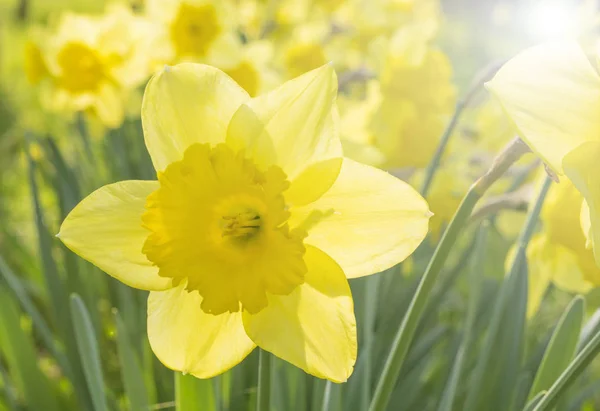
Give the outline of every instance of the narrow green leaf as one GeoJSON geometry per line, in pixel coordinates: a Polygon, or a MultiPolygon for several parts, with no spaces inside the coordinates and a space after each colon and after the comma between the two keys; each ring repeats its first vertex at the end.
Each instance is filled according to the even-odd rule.
{"type": "Polygon", "coordinates": [[[52,241],[48,231],[40,202],[39,190],[36,177],[36,165],[29,153],[29,150],[25,150],[29,165],[29,181],[32,198],[38,237],[38,242],[45,278],[46,286],[49,292],[50,301],[53,312],[53,318],[63,335],[66,336],[66,332],[63,323],[60,319],[68,318],[68,311],[63,303],[66,299],[66,293],[63,287],[63,282],[59,276],[57,267],[52,255],[52,241]]]}
{"type": "Polygon", "coordinates": [[[1,389],[2,394],[0,398],[4,398],[6,402],[5,409],[12,411],[19,411],[15,394],[14,388],[9,378],[8,373],[4,367],[2,361],[0,361],[0,375],[1,383],[2,391],[1,389]]]}
{"type": "Polygon", "coordinates": [[[494,360],[493,365],[499,372],[497,381],[492,382],[493,386],[491,391],[494,395],[491,399],[487,397],[486,402],[492,401],[494,405],[493,409],[503,411],[509,409],[519,391],[519,373],[525,349],[525,335],[528,287],[528,270],[526,258],[522,257],[514,275],[509,276],[506,281],[509,283],[507,288],[509,297],[503,315],[499,338],[500,347],[494,354],[494,360]]]}
{"type": "Polygon", "coordinates": [[[179,372],[175,372],[175,385],[176,407],[176,411],[212,411],[216,410],[216,405],[212,380],[205,380],[199,379],[191,375],[184,375],[179,372]]]}
{"type": "Polygon", "coordinates": [[[496,300],[481,352],[478,356],[477,363],[472,376],[464,407],[465,411],[478,411],[482,406],[487,409],[494,409],[498,406],[511,403],[512,399],[506,397],[513,394],[510,385],[516,382],[516,377],[522,352],[522,336],[525,318],[520,315],[526,310],[527,292],[527,271],[525,250],[533,234],[542,205],[551,184],[551,180],[546,178],[538,194],[535,202],[528,213],[527,220],[518,239],[516,253],[507,277],[496,300]],[[508,334],[503,329],[506,323],[516,335],[508,334]],[[507,304],[516,297],[516,303],[509,306],[508,315],[505,315],[507,304]],[[518,321],[511,319],[512,315],[518,315],[518,321]],[[497,402],[500,391],[502,393],[501,402],[497,402]],[[480,404],[485,398],[486,406],[480,404]],[[510,359],[511,363],[505,363],[506,358],[510,359]],[[503,358],[499,353],[509,356],[503,358]],[[509,343],[509,347],[505,347],[505,343],[509,343]],[[492,401],[489,397],[495,397],[492,401]]]}
{"type": "Polygon", "coordinates": [[[534,409],[534,411],[548,411],[552,410],[556,403],[575,380],[600,352],[600,331],[592,339],[579,353],[555,382],[540,402],[534,409]]]}
{"type": "Polygon", "coordinates": [[[473,335],[481,291],[482,269],[485,258],[486,242],[487,231],[489,227],[489,222],[484,222],[477,233],[475,255],[471,265],[469,279],[470,292],[463,337],[457,352],[448,381],[444,390],[440,403],[438,407],[438,411],[452,411],[458,385],[463,373],[463,369],[466,357],[473,345],[473,335]]]}
{"type": "Polygon", "coordinates": [[[529,399],[531,399],[540,391],[549,389],[556,380],[566,368],[575,356],[579,337],[584,318],[585,306],[584,299],[580,296],[576,296],[566,309],[559,321],[552,336],[537,373],[529,394],[529,399]]]}
{"type": "Polygon", "coordinates": [[[578,352],[591,341],[591,340],[600,330],[600,309],[597,309],[582,328],[577,350],[578,352]]]}
{"type": "Polygon", "coordinates": [[[70,299],[70,305],[75,333],[75,337],[85,376],[86,381],[93,405],[95,411],[107,411],[107,404],[99,351],[97,340],[91,320],[88,311],[79,295],[73,294],[70,299]]]}
{"type": "Polygon", "coordinates": [[[0,352],[8,365],[8,371],[12,377],[16,386],[22,395],[23,399],[29,410],[38,410],[59,411],[58,403],[48,379],[39,369],[36,349],[31,336],[25,333],[21,327],[20,314],[18,307],[6,288],[0,284],[0,300],[2,304],[0,308],[0,352]]]}
{"type": "Polygon", "coordinates": [[[546,394],[546,391],[541,391],[535,395],[527,404],[523,410],[524,411],[533,411],[535,408],[546,394]]]}
{"type": "Polygon", "coordinates": [[[22,308],[30,317],[36,330],[47,349],[52,353],[64,373],[71,378],[71,370],[67,359],[62,351],[56,346],[54,338],[50,329],[44,318],[38,310],[29,296],[26,290],[18,276],[14,274],[1,255],[0,258],[0,274],[4,279],[14,295],[16,296],[22,308]]]}
{"type": "Polygon", "coordinates": [[[114,316],[117,330],[117,345],[121,371],[125,389],[126,396],[128,400],[131,411],[146,411],[149,405],[148,400],[148,395],[144,381],[144,377],[137,357],[137,353],[134,349],[128,336],[127,329],[118,312],[114,312],[114,316]]]}

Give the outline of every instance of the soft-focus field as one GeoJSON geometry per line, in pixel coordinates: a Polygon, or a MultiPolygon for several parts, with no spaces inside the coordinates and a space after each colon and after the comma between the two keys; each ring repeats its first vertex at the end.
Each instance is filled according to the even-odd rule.
{"type": "MultiPolygon", "coordinates": [[[[600,367],[593,361],[600,348],[600,254],[595,242],[600,213],[599,164],[600,109],[600,80],[597,73],[600,12],[596,1],[494,0],[135,0],[109,3],[99,0],[0,0],[0,411],[237,410],[551,411],[600,410],[600,367]],[[252,97],[263,95],[289,80],[329,63],[337,75],[339,121],[330,132],[340,137],[345,157],[382,169],[408,183],[427,200],[432,214],[424,241],[416,234],[348,228],[348,232],[328,233],[339,248],[358,235],[366,249],[397,237],[410,238],[412,248],[399,241],[388,248],[408,247],[384,272],[349,279],[356,320],[358,354],[351,377],[340,384],[316,377],[266,351],[256,349],[235,367],[206,380],[166,368],[151,349],[147,329],[147,291],[130,288],[72,252],[56,236],[67,215],[83,198],[104,185],[124,180],[157,180],[145,143],[141,117],[144,91],[152,74],[182,62],[202,63],[222,69],[252,97]],[[520,51],[537,44],[576,37],[586,55],[563,43],[525,62],[506,63],[520,51]]],[[[219,345],[206,361],[218,363],[232,342],[209,338],[196,320],[173,318],[183,332],[165,337],[175,348],[181,336],[184,351],[197,340],[219,345]]],[[[377,199],[382,218],[407,217],[383,211],[403,207],[404,198],[382,192],[377,199]]],[[[318,306],[299,324],[320,324],[318,306]]],[[[324,325],[320,345],[338,340],[324,325]]],[[[155,99],[156,113],[169,109],[167,100],[155,99]]],[[[76,228],[82,233],[92,221],[81,219],[76,228]]],[[[173,117],[188,115],[182,107],[171,110],[173,117]]],[[[309,186],[327,176],[313,174],[309,186]]],[[[292,342],[313,349],[309,340],[292,342]]]]}

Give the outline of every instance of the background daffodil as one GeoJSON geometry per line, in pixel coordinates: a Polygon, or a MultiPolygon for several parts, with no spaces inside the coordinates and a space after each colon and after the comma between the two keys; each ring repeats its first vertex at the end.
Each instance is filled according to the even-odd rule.
{"type": "Polygon", "coordinates": [[[89,111],[99,118],[107,127],[117,127],[122,123],[125,112],[124,106],[130,92],[145,81],[149,73],[149,49],[151,42],[152,25],[124,7],[116,5],[107,10],[107,14],[99,17],[73,13],[67,13],[63,15],[54,33],[39,33],[37,40],[28,44],[25,60],[26,72],[30,81],[35,84],[40,83],[42,103],[55,111],[71,113],[81,111],[89,111]]]}
{"type": "Polygon", "coordinates": [[[596,264],[600,266],[600,186],[597,180],[598,160],[600,156],[600,123],[598,115],[600,111],[600,76],[578,43],[573,41],[563,41],[543,44],[524,51],[505,64],[487,87],[497,96],[509,117],[513,120],[520,134],[537,154],[558,174],[568,177],[586,200],[582,213],[582,225],[589,242],[593,245],[596,264]]]}
{"type": "Polygon", "coordinates": [[[158,175],[158,181],[125,181],[100,188],[77,205],[63,223],[58,237],[72,250],[129,286],[151,291],[148,303],[148,335],[153,351],[166,366],[204,379],[219,374],[240,362],[256,345],[316,376],[336,382],[346,381],[352,372],[357,352],[353,302],[347,278],[360,277],[387,269],[408,257],[425,237],[430,215],[426,202],[407,184],[384,172],[343,157],[338,131],[338,117],[336,108],[337,78],[329,64],[296,78],[266,94],[253,98],[222,71],[205,65],[186,63],[162,70],[150,80],[143,99],[142,114],[145,142],[158,175]]]}

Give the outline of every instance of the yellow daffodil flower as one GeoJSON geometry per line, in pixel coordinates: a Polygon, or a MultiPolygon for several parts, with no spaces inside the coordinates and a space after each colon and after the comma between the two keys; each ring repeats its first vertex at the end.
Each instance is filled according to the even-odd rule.
{"type": "Polygon", "coordinates": [[[168,62],[185,61],[199,61],[218,66],[230,67],[237,57],[241,45],[235,30],[235,22],[233,10],[230,3],[218,0],[176,0],[172,1],[156,0],[148,0],[146,4],[147,14],[152,21],[156,22],[160,39],[155,43],[156,48],[155,52],[158,61],[168,62]]]}
{"type": "Polygon", "coordinates": [[[591,250],[586,249],[586,240],[579,224],[579,214],[583,201],[583,197],[569,181],[565,180],[553,186],[548,194],[541,213],[542,229],[532,240],[527,249],[527,255],[529,263],[528,316],[532,316],[537,310],[549,284],[553,282],[558,288],[574,293],[586,293],[600,284],[600,270],[595,264],[593,254],[591,250]]]}
{"type": "Polygon", "coordinates": [[[582,224],[589,241],[593,246],[596,263],[600,266],[600,185],[597,180],[598,160],[600,156],[600,77],[579,45],[573,41],[561,41],[536,46],[521,53],[505,64],[487,87],[497,96],[508,115],[515,124],[521,136],[540,157],[559,175],[566,175],[585,198],[587,205],[583,210],[582,224]]]}
{"type": "Polygon", "coordinates": [[[144,46],[145,39],[152,30],[148,23],[137,17],[124,7],[113,7],[101,18],[69,13],[63,15],[56,32],[46,37],[28,45],[26,50],[25,67],[29,80],[34,83],[42,83],[42,102],[46,106],[57,111],[75,112],[88,110],[93,112],[106,126],[115,127],[121,124],[124,114],[124,102],[127,97],[127,92],[142,83],[149,75],[149,68],[145,58],[148,54],[148,47],[144,46]]]}
{"type": "Polygon", "coordinates": [[[380,106],[375,110],[371,122],[371,129],[375,139],[375,144],[386,156],[385,168],[417,167],[421,168],[427,165],[437,146],[439,138],[454,107],[455,90],[450,80],[452,71],[448,58],[439,50],[427,47],[415,57],[413,50],[403,50],[399,55],[391,50],[383,70],[380,86],[382,96],[380,106]]]}
{"type": "Polygon", "coordinates": [[[148,335],[153,351],[166,366],[205,379],[230,369],[258,346],[316,376],[336,382],[346,381],[352,372],[357,352],[353,302],[347,280],[387,269],[410,255],[426,234],[430,214],[426,202],[407,184],[380,170],[343,158],[338,132],[338,118],[336,109],[337,79],[329,64],[288,82],[266,94],[253,98],[222,71],[209,66],[186,63],[164,69],[152,78],[143,97],[142,116],[145,141],[158,175],[158,181],[125,181],[100,188],[77,205],[61,226],[59,237],[67,247],[129,286],[151,291],[148,304],[148,335]]]}
{"type": "Polygon", "coordinates": [[[221,67],[228,75],[247,91],[252,98],[274,88],[279,84],[279,76],[275,70],[271,67],[274,51],[272,45],[269,41],[264,41],[258,40],[244,44],[239,54],[239,58],[233,64],[228,67],[221,67]]]}

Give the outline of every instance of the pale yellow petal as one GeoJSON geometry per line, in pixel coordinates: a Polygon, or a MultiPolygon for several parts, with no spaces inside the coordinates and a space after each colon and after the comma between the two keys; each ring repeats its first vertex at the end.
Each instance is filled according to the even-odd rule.
{"type": "Polygon", "coordinates": [[[244,313],[243,318],[247,333],[258,346],[289,362],[310,374],[336,382],[345,382],[351,374],[356,360],[357,350],[356,328],[352,298],[349,286],[340,267],[327,255],[314,247],[307,246],[305,259],[308,269],[305,283],[286,296],[269,296],[269,305],[257,314],[244,313]]]}
{"type": "Polygon", "coordinates": [[[225,141],[228,125],[233,115],[242,103],[249,99],[248,94],[223,72],[213,67],[200,64],[184,63],[171,67],[167,67],[155,75],[149,82],[144,95],[142,106],[142,119],[146,144],[156,170],[161,171],[169,164],[182,158],[184,152],[192,143],[208,143],[215,145],[225,141]]]}
{"type": "Polygon", "coordinates": [[[498,98],[508,115],[516,125],[522,138],[557,172],[562,173],[562,158],[570,151],[585,141],[600,139],[600,124],[598,118],[600,111],[600,78],[577,43],[564,41],[544,44],[525,50],[505,64],[487,86],[490,91],[498,98]]]}
{"type": "Polygon", "coordinates": [[[364,276],[385,270],[400,262],[410,255],[427,235],[428,221],[431,215],[426,202],[411,186],[387,173],[375,168],[355,162],[349,159],[345,159],[339,176],[329,191],[316,201],[306,206],[292,209],[291,225],[295,226],[302,223],[314,210],[321,210],[326,216],[309,230],[309,234],[305,242],[323,250],[339,264],[349,278],[364,276]]]}
{"type": "MultiPolygon", "coordinates": [[[[325,65],[285,83],[271,92],[252,99],[248,104],[265,126],[266,130],[272,139],[276,157],[275,163],[285,171],[293,185],[296,178],[310,166],[323,161],[342,157],[342,149],[339,137],[339,120],[336,106],[337,80],[334,70],[330,65],[325,65]]],[[[329,168],[328,171],[334,175],[313,180],[313,186],[318,187],[308,192],[305,202],[314,200],[314,193],[323,193],[335,178],[340,169],[329,168]]],[[[296,201],[300,201],[300,196],[296,196],[296,201]]]]}
{"type": "Polygon", "coordinates": [[[123,98],[113,86],[105,83],[98,91],[93,107],[100,120],[108,127],[113,128],[119,127],[123,122],[125,111],[123,98]]]}
{"type": "Polygon", "coordinates": [[[227,129],[226,144],[235,150],[245,150],[245,154],[253,159],[253,162],[262,169],[268,169],[269,166],[276,163],[276,155],[273,143],[264,125],[255,112],[246,104],[242,104],[234,114],[227,129]]]}
{"type": "MultiPolygon", "coordinates": [[[[550,242],[546,236],[542,235],[537,235],[532,239],[527,248],[528,275],[527,318],[531,318],[538,310],[551,281],[555,281],[559,287],[569,289],[568,285],[570,277],[581,277],[581,273],[577,265],[577,259],[573,253],[569,251],[566,247],[550,242]]],[[[514,257],[515,247],[510,250],[507,260],[509,266],[514,257]]]]}
{"type": "Polygon", "coordinates": [[[62,225],[58,236],[69,249],[97,266],[108,274],[131,287],[148,290],[163,290],[171,287],[171,280],[158,276],[158,268],[151,263],[142,252],[142,247],[149,233],[142,225],[141,217],[145,209],[146,196],[158,188],[158,182],[150,181],[125,181],[101,187],[81,201],[68,215],[62,225]]]}
{"type": "Polygon", "coordinates": [[[580,222],[581,228],[586,239],[586,248],[591,249],[592,247],[592,240],[591,225],[590,210],[587,201],[583,201],[582,204],[580,214],[580,222]]]}
{"type": "Polygon", "coordinates": [[[189,292],[184,289],[185,283],[177,287],[163,292],[151,292],[148,301],[148,336],[152,349],[160,361],[169,368],[191,374],[199,378],[210,378],[226,371],[239,363],[255,348],[255,344],[249,339],[244,330],[241,312],[214,315],[205,313],[201,309],[202,298],[197,291],[189,292]]]}
{"type": "Polygon", "coordinates": [[[572,181],[574,185],[584,197],[589,208],[589,220],[590,228],[586,234],[591,242],[593,247],[596,263],[600,268],[600,185],[598,179],[600,168],[598,160],[600,159],[600,141],[596,142],[585,142],[565,156],[563,163],[566,176],[572,181]]]}

